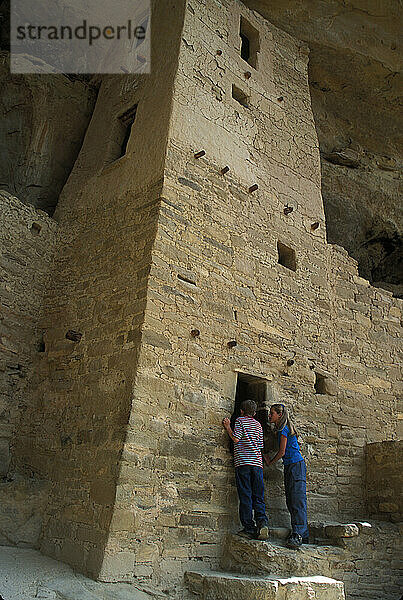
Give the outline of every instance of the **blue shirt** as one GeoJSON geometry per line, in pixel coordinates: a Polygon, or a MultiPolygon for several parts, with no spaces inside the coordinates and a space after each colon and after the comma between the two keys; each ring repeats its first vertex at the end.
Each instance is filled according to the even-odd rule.
{"type": "Polygon", "coordinates": [[[286,449],[282,460],[284,465],[295,463],[304,459],[301,453],[296,435],[290,435],[289,429],[286,425],[282,430],[278,432],[278,442],[280,446],[281,436],[285,436],[287,439],[286,449]]]}

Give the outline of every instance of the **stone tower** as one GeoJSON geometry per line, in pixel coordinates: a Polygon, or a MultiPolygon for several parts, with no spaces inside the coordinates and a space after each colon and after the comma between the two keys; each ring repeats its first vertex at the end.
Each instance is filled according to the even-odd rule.
{"type": "MultiPolygon", "coordinates": [[[[61,195],[55,215],[58,226],[54,268],[43,314],[44,350],[38,358],[14,448],[14,468],[46,482],[49,499],[44,506],[40,550],[100,579],[175,584],[190,563],[203,561],[214,567],[219,561],[223,537],[236,521],[236,501],[230,453],[220,423],[246,395],[257,398],[262,420],[272,398],[279,396],[290,406],[299,425],[309,472],[309,511],[317,518],[358,519],[366,512],[364,447],[367,443],[396,438],[397,343],[400,309],[391,293],[375,289],[357,275],[356,262],[341,248],[327,244],[321,189],[319,152],[308,87],[306,46],[276,28],[236,0],[192,0],[181,2],[154,2],[151,75],[104,77],[81,152],[61,195]]],[[[278,471],[270,474],[268,502],[273,520],[282,523],[286,517],[278,471]]]]}

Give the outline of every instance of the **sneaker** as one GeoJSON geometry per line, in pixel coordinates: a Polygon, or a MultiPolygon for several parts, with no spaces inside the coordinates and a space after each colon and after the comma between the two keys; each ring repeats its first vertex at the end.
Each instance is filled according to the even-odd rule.
{"type": "Polygon", "coordinates": [[[258,537],[259,540],[267,540],[269,534],[268,525],[264,524],[266,525],[263,525],[259,528],[258,537]]]}
{"type": "Polygon", "coordinates": [[[248,539],[255,539],[255,534],[244,529],[237,533],[237,535],[248,539]]]}
{"type": "Polygon", "coordinates": [[[303,542],[301,535],[300,535],[296,533],[292,533],[290,537],[288,539],[286,543],[286,546],[291,549],[299,549],[303,542]]]}

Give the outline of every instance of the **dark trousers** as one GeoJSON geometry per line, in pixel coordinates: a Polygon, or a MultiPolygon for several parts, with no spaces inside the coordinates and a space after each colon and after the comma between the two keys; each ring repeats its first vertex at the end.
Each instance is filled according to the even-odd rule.
{"type": "Polygon", "coordinates": [[[306,479],[306,466],[304,460],[284,466],[284,478],[286,501],[287,507],[290,512],[292,531],[302,536],[302,538],[308,538],[309,536],[307,521],[306,479]]]}
{"type": "Polygon", "coordinates": [[[239,499],[239,515],[241,523],[246,531],[255,534],[258,528],[268,524],[268,520],[265,512],[264,493],[263,469],[259,467],[248,465],[244,465],[235,468],[235,473],[236,483],[239,499]]]}

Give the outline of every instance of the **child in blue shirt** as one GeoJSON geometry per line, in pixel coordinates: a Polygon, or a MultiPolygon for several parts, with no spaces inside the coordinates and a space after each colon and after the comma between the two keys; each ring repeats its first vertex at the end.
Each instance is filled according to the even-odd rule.
{"type": "Polygon", "coordinates": [[[282,404],[275,404],[271,406],[269,418],[270,422],[274,424],[278,437],[279,449],[276,455],[271,459],[266,455],[263,456],[267,465],[273,464],[282,458],[284,466],[284,481],[287,507],[290,513],[291,519],[292,532],[287,541],[287,546],[291,548],[296,549],[300,547],[302,543],[309,543],[309,537],[307,518],[306,483],[306,466],[298,444],[296,431],[288,415],[286,407],[282,404]]]}

